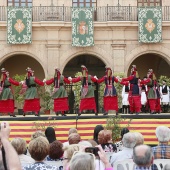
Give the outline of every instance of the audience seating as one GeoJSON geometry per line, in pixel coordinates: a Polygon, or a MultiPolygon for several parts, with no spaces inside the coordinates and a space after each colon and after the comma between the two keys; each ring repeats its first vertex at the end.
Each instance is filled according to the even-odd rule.
{"type": "Polygon", "coordinates": [[[135,164],[132,159],[125,159],[127,160],[119,161],[115,162],[113,166],[114,170],[134,170],[135,166],[135,164]]]}
{"type": "Polygon", "coordinates": [[[166,164],[170,164],[170,159],[154,159],[153,165],[154,163],[156,165],[158,170],[162,170],[163,168],[166,164]]]}

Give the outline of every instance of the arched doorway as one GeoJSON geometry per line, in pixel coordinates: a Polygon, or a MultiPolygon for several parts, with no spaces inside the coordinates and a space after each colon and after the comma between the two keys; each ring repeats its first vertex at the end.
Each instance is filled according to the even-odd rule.
{"type": "MultiPolygon", "coordinates": [[[[85,65],[87,67],[88,71],[89,74],[94,76],[95,75],[99,78],[103,76],[104,76],[105,72],[105,63],[97,57],[93,55],[85,54],[84,55],[80,55],[75,57],[68,62],[65,67],[63,71],[63,75],[67,77],[70,76],[74,77],[77,72],[81,72],[81,65],[85,65]]],[[[69,99],[70,113],[76,112],[75,111],[76,109],[74,103],[74,85],[68,85],[66,86],[68,93],[69,99]]],[[[99,108],[98,103],[99,96],[98,95],[98,89],[99,87],[97,83],[95,83],[93,84],[95,91],[94,90],[95,96],[96,103],[97,111],[97,113],[99,108]]],[[[90,112],[92,111],[87,111],[90,112]]]]}
{"type": "Polygon", "coordinates": [[[10,75],[10,77],[12,77],[17,74],[21,75],[22,74],[26,74],[26,69],[27,67],[31,67],[35,72],[35,76],[39,78],[41,80],[43,80],[45,78],[45,74],[43,68],[39,62],[33,58],[27,55],[17,54],[18,55],[13,55],[4,60],[2,64],[1,63],[1,68],[3,68],[3,67],[7,70],[9,71],[10,75]]]}
{"type": "MultiPolygon", "coordinates": [[[[153,69],[154,72],[157,78],[159,78],[161,75],[168,76],[169,78],[170,74],[170,66],[166,60],[164,60],[164,58],[160,55],[152,53],[146,53],[148,54],[144,54],[135,59],[131,64],[132,66],[133,64],[137,66],[137,68],[140,78],[144,78],[142,77],[146,76],[148,69],[153,69]]],[[[131,66],[130,66],[128,70],[128,75],[130,74],[131,66]]]]}
{"type": "Polygon", "coordinates": [[[74,77],[75,73],[80,72],[81,72],[81,65],[85,65],[87,68],[90,75],[96,75],[98,77],[102,77],[104,75],[105,71],[105,63],[97,57],[93,55],[85,54],[84,55],[80,55],[75,57],[68,62],[65,67],[63,71],[63,74],[66,76],[70,76],[74,77]]]}

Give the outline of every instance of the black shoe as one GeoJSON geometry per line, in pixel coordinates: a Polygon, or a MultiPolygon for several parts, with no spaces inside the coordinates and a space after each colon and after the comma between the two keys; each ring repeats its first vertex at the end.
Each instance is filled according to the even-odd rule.
{"type": "Polygon", "coordinates": [[[133,112],[128,113],[131,114],[133,114],[133,112]]]}
{"type": "Polygon", "coordinates": [[[82,115],[80,114],[82,113],[78,113],[78,116],[82,115]]]}
{"type": "Polygon", "coordinates": [[[10,117],[16,117],[16,115],[12,114],[14,115],[10,114],[10,117]]]}
{"type": "Polygon", "coordinates": [[[96,116],[98,116],[98,113],[95,113],[96,116]]]}
{"type": "Polygon", "coordinates": [[[66,114],[62,114],[62,116],[68,116],[66,114]]]}
{"type": "Polygon", "coordinates": [[[108,112],[104,112],[106,113],[103,113],[103,115],[108,115],[108,112]]]}
{"type": "Polygon", "coordinates": [[[118,116],[118,112],[116,112],[116,116],[118,116]]]}
{"type": "Polygon", "coordinates": [[[26,115],[24,112],[23,114],[24,118],[26,115]]]}
{"type": "Polygon", "coordinates": [[[56,114],[56,116],[60,115],[57,113],[59,112],[54,113],[56,114]]]}
{"type": "Polygon", "coordinates": [[[157,114],[155,112],[151,112],[150,114],[157,114]]]}

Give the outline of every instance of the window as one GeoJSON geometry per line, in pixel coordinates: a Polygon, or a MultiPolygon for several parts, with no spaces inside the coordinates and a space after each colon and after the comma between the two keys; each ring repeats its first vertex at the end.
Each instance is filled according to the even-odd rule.
{"type": "Polygon", "coordinates": [[[75,7],[96,7],[97,5],[97,0],[72,0],[72,6],[75,7]]]}
{"type": "Polygon", "coordinates": [[[162,0],[139,0],[137,1],[138,5],[137,3],[138,7],[143,6],[162,6],[162,0]]]}
{"type": "Polygon", "coordinates": [[[13,6],[18,7],[19,6],[24,7],[24,6],[28,7],[32,7],[32,0],[8,0],[8,6],[13,6]]]}

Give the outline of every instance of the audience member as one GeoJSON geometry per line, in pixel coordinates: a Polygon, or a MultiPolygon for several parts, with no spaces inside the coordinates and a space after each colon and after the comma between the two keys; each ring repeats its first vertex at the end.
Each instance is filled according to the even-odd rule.
{"type": "Polygon", "coordinates": [[[133,151],[133,160],[136,165],[135,170],[150,170],[150,166],[153,164],[153,155],[151,147],[146,145],[139,145],[135,147],[133,151]]]}
{"type": "Polygon", "coordinates": [[[35,131],[31,136],[31,140],[32,140],[40,136],[46,137],[45,136],[44,132],[43,132],[39,130],[37,131],[35,131]]]}
{"type": "Polygon", "coordinates": [[[94,147],[98,145],[93,139],[88,139],[87,141],[91,143],[92,147],[94,147]]]}
{"type": "Polygon", "coordinates": [[[50,145],[49,150],[49,154],[46,158],[45,160],[48,161],[53,161],[62,160],[62,158],[64,151],[63,149],[63,145],[60,141],[56,140],[57,141],[53,141],[50,145]]]}
{"type": "Polygon", "coordinates": [[[135,146],[144,144],[144,139],[143,135],[139,132],[134,132],[136,139],[136,145],[135,146]]]}
{"type": "Polygon", "coordinates": [[[168,143],[170,139],[170,129],[168,127],[164,126],[158,126],[156,129],[156,136],[159,142],[158,146],[153,147],[152,150],[154,157],[154,159],[170,159],[170,145],[168,145],[168,143]]]}
{"type": "Polygon", "coordinates": [[[129,129],[127,128],[122,128],[121,132],[120,136],[121,134],[121,140],[120,141],[115,143],[115,144],[117,148],[117,152],[121,151],[123,148],[122,140],[124,135],[125,134],[129,132],[129,129]]]}
{"type": "Polygon", "coordinates": [[[73,145],[69,145],[65,147],[64,148],[63,163],[63,170],[66,170],[68,167],[68,165],[72,157],[74,152],[77,151],[83,150],[82,149],[82,145],[76,144],[71,144],[73,145]]]}
{"type": "Polygon", "coordinates": [[[98,135],[98,143],[101,144],[102,147],[105,152],[117,152],[117,149],[115,144],[113,144],[112,139],[112,134],[111,130],[101,130],[98,135]]]}
{"type": "Polygon", "coordinates": [[[101,130],[104,130],[104,127],[101,125],[97,125],[94,129],[93,139],[98,145],[98,135],[101,130]]]}
{"type": "Polygon", "coordinates": [[[89,141],[83,140],[78,143],[79,144],[85,147],[92,147],[92,145],[89,141]]]}
{"type": "Polygon", "coordinates": [[[68,138],[69,145],[74,144],[78,144],[81,140],[81,138],[79,134],[77,133],[71,133],[68,138]]]}
{"type": "Polygon", "coordinates": [[[1,161],[0,166],[3,168],[1,169],[8,170],[6,169],[13,170],[20,170],[22,169],[21,166],[19,158],[15,150],[9,141],[10,129],[9,123],[7,122],[1,122],[0,129],[1,127],[0,133],[0,137],[2,145],[0,157],[1,157],[0,160],[1,161]]]}
{"type": "MultiPolygon", "coordinates": [[[[80,166],[81,168],[81,170],[95,170],[96,165],[96,161],[95,156],[91,153],[79,152],[75,152],[70,162],[69,166],[69,170],[80,170],[80,166]]],[[[105,170],[113,170],[113,169],[110,164],[109,161],[108,161],[104,151],[101,146],[98,146],[99,150],[98,152],[100,159],[104,164],[105,166],[105,170]]]]}
{"type": "Polygon", "coordinates": [[[20,161],[22,166],[25,166],[26,164],[30,164],[35,162],[34,159],[33,159],[29,156],[25,155],[25,154],[27,150],[26,141],[24,139],[20,138],[14,138],[11,142],[12,145],[18,154],[19,156],[20,161]]]}
{"type": "Polygon", "coordinates": [[[116,161],[122,161],[126,159],[132,159],[133,153],[133,149],[136,144],[136,139],[134,133],[129,132],[125,134],[124,135],[122,141],[124,147],[123,147],[122,151],[120,151],[116,153],[113,154],[111,160],[111,161],[112,167],[116,161]]]}
{"type": "MultiPolygon", "coordinates": [[[[78,133],[76,128],[70,128],[68,134],[68,136],[73,133],[78,133]]],[[[65,147],[69,145],[69,142],[67,141],[63,143],[63,147],[65,147]]]]}
{"type": "Polygon", "coordinates": [[[46,156],[48,155],[49,151],[49,143],[47,139],[44,137],[40,136],[30,141],[28,149],[31,156],[35,161],[35,163],[33,164],[28,165],[23,167],[23,170],[31,170],[36,169],[53,170],[58,170],[57,166],[55,166],[49,165],[43,162],[46,156]]]}
{"type": "Polygon", "coordinates": [[[55,140],[56,142],[56,138],[55,129],[52,127],[47,127],[45,131],[45,135],[47,139],[49,142],[50,143],[54,142],[55,140]]]}

